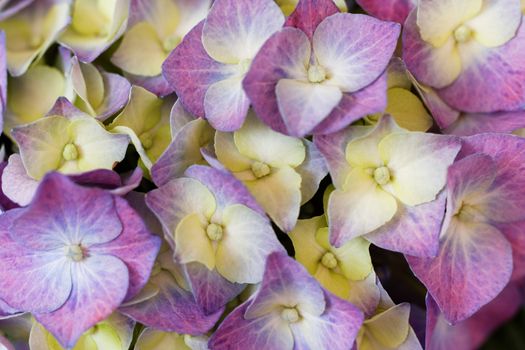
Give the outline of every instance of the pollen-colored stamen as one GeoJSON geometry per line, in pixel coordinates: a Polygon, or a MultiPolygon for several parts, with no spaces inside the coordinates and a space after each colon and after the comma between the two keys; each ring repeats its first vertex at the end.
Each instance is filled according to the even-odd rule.
{"type": "Polygon", "coordinates": [[[223,235],[223,230],[222,226],[214,223],[212,223],[208,225],[206,229],[206,233],[209,239],[213,241],[217,241],[221,239],[223,235]]]}
{"type": "Polygon", "coordinates": [[[468,27],[464,25],[463,25],[459,27],[454,31],[454,37],[457,42],[462,43],[467,41],[471,38],[472,34],[472,30],[468,27]]]}
{"type": "Polygon", "coordinates": [[[326,252],[323,256],[321,260],[322,265],[329,269],[334,269],[338,264],[337,260],[333,253],[329,252],[326,252]]]}
{"type": "Polygon", "coordinates": [[[291,308],[287,307],[283,309],[281,313],[281,318],[285,321],[289,323],[293,323],[297,322],[300,318],[300,316],[296,308],[291,308]]]}
{"type": "Polygon", "coordinates": [[[72,260],[77,262],[83,260],[84,258],[84,252],[81,246],[77,244],[73,244],[66,247],[66,256],[72,260]]]}
{"type": "Polygon", "coordinates": [[[374,180],[380,185],[384,185],[388,183],[390,181],[391,177],[390,171],[389,171],[388,167],[383,166],[375,169],[373,173],[374,180]]]}
{"type": "Polygon", "coordinates": [[[314,83],[320,83],[326,80],[326,75],[327,77],[326,71],[323,66],[317,65],[311,65],[308,70],[308,78],[309,82],[314,83]]]}
{"type": "Polygon", "coordinates": [[[75,160],[77,159],[79,155],[77,147],[74,144],[70,143],[68,144],[66,144],[63,150],[62,157],[67,161],[75,160]]]}
{"type": "Polygon", "coordinates": [[[463,203],[458,211],[456,215],[459,220],[465,222],[471,222],[482,221],[484,220],[484,216],[478,209],[473,206],[463,203]]]}
{"type": "Polygon", "coordinates": [[[251,168],[252,172],[256,178],[261,178],[270,174],[271,170],[269,166],[265,163],[257,161],[257,162],[252,163],[251,168]]]}

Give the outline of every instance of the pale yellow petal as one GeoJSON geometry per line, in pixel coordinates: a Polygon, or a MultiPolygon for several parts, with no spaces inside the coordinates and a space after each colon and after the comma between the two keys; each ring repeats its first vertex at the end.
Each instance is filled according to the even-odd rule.
{"type": "Polygon", "coordinates": [[[387,91],[388,103],[385,112],[393,117],[398,125],[403,128],[412,131],[427,131],[433,124],[433,120],[425,108],[422,102],[418,97],[408,90],[403,88],[392,88],[387,91]]]}
{"type": "Polygon", "coordinates": [[[197,213],[192,213],[183,218],[177,226],[175,233],[175,256],[178,261],[183,264],[193,262],[198,262],[203,264],[210,270],[214,269],[215,265],[215,252],[211,241],[208,237],[206,233],[207,222],[203,219],[201,214],[197,213]]]}

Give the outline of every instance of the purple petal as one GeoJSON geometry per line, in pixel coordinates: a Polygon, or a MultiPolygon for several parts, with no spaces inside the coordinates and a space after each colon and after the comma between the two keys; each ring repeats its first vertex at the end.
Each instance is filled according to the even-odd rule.
{"type": "Polygon", "coordinates": [[[120,308],[119,310],[146,326],[165,331],[175,332],[183,334],[198,335],[203,334],[212,328],[223,312],[221,309],[211,315],[206,316],[195,301],[193,295],[179,286],[171,273],[167,270],[163,270],[157,275],[152,277],[150,282],[159,288],[159,292],[151,298],[139,303],[120,308]]]}
{"type": "Polygon", "coordinates": [[[160,97],[164,97],[172,93],[173,89],[170,85],[166,80],[163,75],[160,75],[152,77],[141,76],[130,74],[125,72],[124,75],[133,85],[137,85],[142,87],[147,90],[160,97]]]}
{"type": "Polygon", "coordinates": [[[242,80],[238,77],[231,77],[233,78],[218,81],[210,85],[205,95],[204,101],[205,117],[215,129],[226,132],[238,130],[242,126],[247,114],[250,102],[245,93],[242,86],[242,80]]]}
{"type": "Polygon", "coordinates": [[[53,106],[47,114],[47,116],[63,116],[68,118],[79,117],[79,116],[92,117],[87,114],[81,111],[77,108],[65,97],[59,97],[53,106]]]}
{"type": "Polygon", "coordinates": [[[12,307],[19,310],[26,310],[36,312],[49,312],[57,309],[65,303],[71,291],[72,285],[70,270],[70,266],[61,251],[36,251],[29,249],[27,245],[19,243],[12,238],[8,229],[12,224],[26,209],[14,209],[4,213],[0,217],[0,262],[3,267],[0,271],[0,297],[12,307]]]}
{"type": "Polygon", "coordinates": [[[525,198],[522,194],[525,187],[525,176],[523,175],[525,170],[525,139],[513,135],[497,134],[482,134],[474,136],[463,138],[463,147],[459,157],[464,157],[473,153],[482,153],[492,157],[496,165],[496,173],[495,180],[490,189],[490,208],[486,214],[489,215],[491,220],[495,222],[505,222],[523,220],[525,219],[525,213],[522,208],[525,208],[525,198]]]}
{"type": "Polygon", "coordinates": [[[8,164],[6,161],[0,163],[0,210],[2,211],[6,211],[15,208],[19,207],[19,205],[18,205],[11,200],[4,192],[3,181],[3,175],[8,164]]]}
{"type": "Polygon", "coordinates": [[[0,34],[0,130],[3,130],[4,112],[7,106],[7,58],[5,38],[5,32],[2,31],[0,34]]]}
{"type": "Polygon", "coordinates": [[[97,119],[104,121],[124,107],[127,103],[129,99],[131,89],[131,85],[128,80],[121,76],[113,73],[101,72],[104,83],[104,89],[107,93],[100,106],[97,107],[98,114],[97,119]]]}
{"type": "Polygon", "coordinates": [[[399,205],[396,215],[386,224],[380,228],[365,236],[365,238],[381,248],[402,253],[413,256],[424,257],[433,257],[437,255],[439,248],[439,235],[445,211],[445,204],[446,194],[443,190],[436,200],[413,207],[405,205],[399,205]]]}
{"type": "Polygon", "coordinates": [[[513,259],[513,265],[512,280],[514,281],[523,279],[525,276],[525,235],[522,233],[525,232],[525,221],[518,221],[518,222],[498,224],[496,226],[503,234],[510,243],[512,247],[513,259]]]}
{"type": "Polygon", "coordinates": [[[520,128],[525,128],[525,111],[516,111],[514,112],[501,112],[486,114],[488,113],[472,113],[462,114],[458,120],[443,130],[445,133],[463,136],[469,136],[483,133],[494,132],[509,133],[520,128]]]}
{"type": "Polygon", "coordinates": [[[415,3],[411,0],[355,0],[365,11],[371,15],[380,19],[390,21],[394,21],[398,23],[403,24],[411,11],[415,7],[415,3]]]}
{"type": "Polygon", "coordinates": [[[324,314],[317,318],[307,318],[302,322],[291,324],[292,332],[294,336],[294,350],[324,349],[339,350],[346,350],[351,348],[356,338],[364,319],[363,313],[353,305],[325,291],[326,307],[324,314]]]}
{"type": "Polygon", "coordinates": [[[470,112],[480,112],[509,111],[521,109],[525,104],[525,25],[521,25],[515,37],[502,46],[490,49],[473,57],[473,61],[464,67],[462,73],[454,83],[439,91],[440,96],[451,106],[459,110],[470,112]]]}
{"type": "Polygon", "coordinates": [[[302,164],[295,168],[295,170],[301,177],[301,204],[304,204],[312,198],[318,190],[321,180],[326,176],[328,171],[325,159],[314,143],[304,139],[304,141],[306,152],[306,157],[302,164]]]}
{"type": "Polygon", "coordinates": [[[312,39],[315,31],[319,24],[326,18],[340,11],[332,0],[300,0],[292,14],[291,13],[287,20],[285,26],[294,27],[300,29],[307,35],[309,39],[312,39]]]}
{"type": "Polygon", "coordinates": [[[303,313],[308,313],[312,317],[320,316],[325,310],[325,304],[326,302],[324,292],[320,285],[306,270],[303,266],[285,254],[276,252],[269,255],[266,261],[266,265],[263,279],[258,291],[253,298],[245,313],[245,318],[250,319],[259,317],[264,315],[271,311],[274,306],[285,305],[294,306],[303,313]]]}
{"type": "Polygon", "coordinates": [[[205,117],[204,104],[205,96],[209,86],[218,81],[223,80],[230,74],[226,69],[227,66],[214,60],[209,56],[204,48],[201,40],[204,23],[204,20],[196,26],[185,36],[183,40],[171,53],[165,61],[163,65],[163,75],[170,85],[171,85],[184,106],[189,112],[197,116],[205,117]]]}
{"type": "Polygon", "coordinates": [[[10,155],[8,162],[7,162],[2,174],[2,192],[7,198],[9,200],[21,206],[25,206],[30,203],[38,187],[39,183],[28,175],[19,154],[14,154],[10,155]]]}
{"type": "Polygon", "coordinates": [[[214,313],[225,305],[239,294],[245,288],[246,284],[231,283],[223,277],[215,270],[210,270],[205,266],[199,263],[190,263],[185,265],[185,269],[191,289],[197,303],[203,310],[206,315],[214,313]]]}
{"type": "Polygon", "coordinates": [[[194,164],[202,163],[203,157],[200,151],[202,147],[213,140],[214,132],[206,122],[201,119],[191,121],[182,127],[178,133],[173,138],[172,142],[153,166],[151,170],[151,174],[154,182],[157,186],[161,186],[168,182],[169,180],[183,176],[187,168],[194,164]]]}
{"type": "Polygon", "coordinates": [[[426,350],[447,350],[451,349],[460,350],[469,350],[479,348],[492,332],[502,324],[508,321],[519,309],[522,297],[518,288],[513,284],[509,284],[493,301],[486,305],[470,318],[453,326],[448,323],[440,311],[438,306],[429,294],[426,301],[427,311],[426,350]]]}
{"type": "Polygon", "coordinates": [[[12,1],[7,0],[2,7],[0,11],[0,21],[2,21],[15,14],[35,1],[36,0],[10,0],[12,1]]]}
{"type": "Polygon", "coordinates": [[[313,50],[320,65],[327,69],[331,75],[328,81],[337,86],[344,92],[355,92],[366,87],[376,80],[385,70],[395,50],[400,31],[400,24],[382,21],[366,15],[339,13],[331,16],[322,21],[317,28],[313,37],[313,50]]]}
{"type": "Polygon", "coordinates": [[[259,118],[276,131],[286,133],[287,129],[281,116],[277,101],[276,90],[276,86],[279,80],[286,78],[296,78],[302,75],[306,76],[306,67],[310,59],[311,53],[311,49],[309,41],[306,35],[300,30],[293,28],[284,28],[279,32],[270,37],[262,47],[252,62],[250,69],[243,82],[244,89],[250,100],[256,113],[259,118]]]}
{"type": "Polygon", "coordinates": [[[476,223],[465,224],[458,220],[453,220],[442,237],[440,251],[436,258],[430,259],[411,257],[407,256],[407,260],[417,277],[423,282],[442,310],[447,320],[453,324],[468,318],[497,296],[509,281],[512,271],[512,251],[510,245],[501,232],[488,224],[476,223]]]}
{"type": "Polygon", "coordinates": [[[279,319],[279,316],[270,315],[269,316],[245,320],[244,315],[250,302],[246,302],[232,311],[220,325],[210,339],[208,345],[211,350],[235,350],[258,349],[281,349],[285,350],[294,348],[294,340],[290,328],[279,319]]]}
{"type": "Polygon", "coordinates": [[[34,313],[35,318],[49,331],[53,334],[62,345],[67,348],[73,347],[80,336],[87,330],[110,315],[122,303],[128,288],[128,271],[125,264],[118,258],[108,255],[91,255],[79,264],[72,265],[71,272],[73,283],[73,287],[66,303],[57,310],[49,313],[34,313]]]}
{"type": "Polygon", "coordinates": [[[312,132],[314,134],[328,134],[336,132],[346,127],[355,121],[362,118],[367,115],[382,112],[386,109],[387,103],[387,73],[385,72],[371,84],[360,90],[354,93],[345,93],[339,104],[332,111],[320,124],[316,126],[312,132]]]}
{"type": "Polygon", "coordinates": [[[112,195],[101,190],[82,187],[75,184],[67,177],[58,173],[50,173],[44,177],[31,203],[27,208],[13,223],[10,228],[13,238],[25,246],[33,249],[44,250],[59,248],[69,244],[82,244],[86,246],[110,241],[117,237],[122,231],[122,226],[116,211],[112,195]]]}
{"type": "Polygon", "coordinates": [[[205,166],[194,165],[187,169],[186,176],[196,179],[205,185],[214,195],[217,201],[217,206],[223,208],[229,205],[236,204],[242,204],[264,216],[265,215],[264,211],[255,200],[243,184],[229,173],[205,166]]]}
{"type": "Polygon", "coordinates": [[[128,300],[135,296],[144,286],[148,279],[161,244],[160,238],[151,234],[145,225],[141,217],[129,205],[124,199],[115,196],[115,207],[118,214],[118,219],[123,225],[121,234],[115,239],[107,243],[94,246],[89,249],[95,253],[114,256],[123,261],[129,272],[129,285],[125,300],[128,300]]]}

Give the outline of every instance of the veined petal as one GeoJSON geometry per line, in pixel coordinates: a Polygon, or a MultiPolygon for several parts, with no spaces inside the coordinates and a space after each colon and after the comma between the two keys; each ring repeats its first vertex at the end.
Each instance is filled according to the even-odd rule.
{"type": "Polygon", "coordinates": [[[14,219],[23,211],[19,210],[12,210],[3,213],[0,222],[0,239],[1,243],[0,254],[0,260],[4,266],[0,271],[2,286],[0,297],[8,303],[11,307],[22,310],[30,310],[36,312],[49,312],[55,310],[64,304],[68,298],[72,287],[70,265],[66,257],[61,255],[61,251],[52,250],[46,252],[32,250],[16,241],[10,236],[9,229],[14,219]]]}
{"type": "Polygon", "coordinates": [[[229,64],[237,64],[246,59],[253,59],[263,44],[272,34],[280,29],[284,23],[284,17],[278,6],[272,0],[219,0],[214,3],[207,16],[202,35],[203,45],[209,55],[219,62],[229,64]]]}
{"type": "Polygon", "coordinates": [[[465,223],[453,218],[442,236],[441,247],[437,257],[428,259],[423,258],[407,257],[410,265],[415,274],[426,286],[449,322],[453,324],[468,318],[498,295],[509,281],[512,271],[512,248],[501,232],[492,226],[482,223],[465,223]]]}
{"type": "Polygon", "coordinates": [[[248,111],[250,102],[245,93],[242,86],[242,80],[245,76],[234,76],[227,79],[216,82],[210,85],[204,97],[204,105],[205,117],[215,129],[222,131],[233,131],[239,129],[242,125],[248,111]]]}
{"type": "Polygon", "coordinates": [[[301,137],[311,132],[322,120],[326,118],[339,103],[343,96],[342,92],[339,87],[322,83],[321,84],[313,83],[291,79],[280,79],[277,84],[275,91],[278,105],[285,125],[286,125],[288,132],[292,135],[301,137]]]}
{"type": "Polygon", "coordinates": [[[264,263],[267,257],[270,253],[279,251],[284,252],[283,246],[279,243],[271,226],[265,217],[245,206],[237,204],[224,209],[223,213],[224,237],[218,242],[216,261],[217,271],[231,282],[258,284],[262,279],[264,271],[264,263]]]}
{"type": "Polygon", "coordinates": [[[454,137],[435,135],[416,132],[409,133],[394,133],[385,137],[379,145],[379,151],[385,164],[390,170],[392,175],[390,192],[404,203],[408,205],[417,205],[433,200],[446,183],[446,173],[448,168],[453,162],[461,147],[460,140],[454,137]]]}
{"type": "Polygon", "coordinates": [[[374,230],[380,227],[393,218],[397,210],[397,203],[394,197],[379,187],[372,177],[360,169],[353,169],[346,179],[345,190],[336,189],[330,196],[328,206],[328,219],[330,226],[330,243],[338,248],[355,237],[361,236],[374,230]]]}
{"type": "Polygon", "coordinates": [[[266,261],[265,271],[262,283],[257,293],[253,298],[244,315],[244,319],[256,319],[274,313],[278,308],[283,306],[296,307],[303,314],[307,313],[314,317],[319,316],[325,311],[326,303],[325,293],[316,280],[297,262],[283,253],[276,252],[271,254],[266,261]]]}
{"type": "Polygon", "coordinates": [[[294,27],[299,29],[307,35],[310,40],[311,40],[318,25],[326,18],[340,12],[333,0],[316,0],[308,1],[292,0],[296,5],[295,9],[287,19],[286,24],[287,27],[294,27]]]}
{"type": "Polygon", "coordinates": [[[127,267],[120,259],[109,255],[92,255],[80,264],[73,264],[71,272],[73,283],[73,287],[67,302],[58,309],[49,313],[34,313],[36,319],[57,338],[61,345],[67,348],[72,347],[84,332],[99,322],[107,318],[122,302],[126,294],[129,280],[127,267]],[[97,312],[88,312],[92,310],[97,310],[97,312]]]}
{"type": "Polygon", "coordinates": [[[295,168],[305,161],[306,151],[302,140],[282,134],[271,129],[260,121],[254,113],[250,113],[242,128],[234,133],[234,143],[240,153],[250,159],[259,161],[267,164],[273,167],[280,167],[289,166],[295,168]]]}
{"type": "Polygon", "coordinates": [[[389,21],[394,21],[398,23],[403,24],[405,20],[411,11],[416,5],[416,0],[390,0],[386,2],[381,0],[357,0],[356,2],[368,13],[373,16],[382,20],[389,21]]]}
{"type": "Polygon", "coordinates": [[[400,31],[400,25],[393,23],[383,22],[372,17],[358,14],[335,14],[322,21],[317,28],[313,37],[313,50],[319,64],[331,74],[326,83],[336,85],[344,92],[355,92],[367,86],[377,79],[386,68],[395,49],[400,31]]]}

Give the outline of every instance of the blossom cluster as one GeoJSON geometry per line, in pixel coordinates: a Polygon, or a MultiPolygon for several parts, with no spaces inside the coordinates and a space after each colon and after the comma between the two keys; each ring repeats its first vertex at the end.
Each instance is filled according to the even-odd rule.
{"type": "Polygon", "coordinates": [[[0,348],[10,350],[102,349],[107,350],[256,350],[413,350],[476,349],[522,306],[525,274],[525,0],[356,0],[357,4],[335,0],[0,0],[0,126],[3,130],[0,170],[0,348]],[[395,280],[377,261],[382,254],[407,260],[403,279],[395,280]],[[405,281],[416,282],[427,296],[420,306],[405,281]]]}

